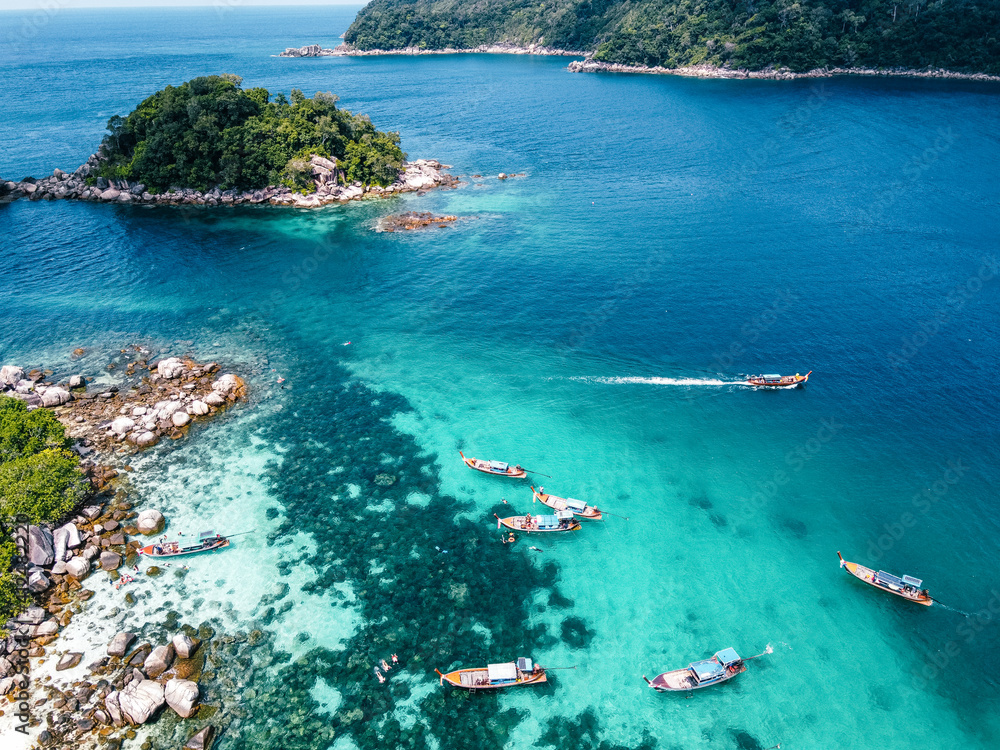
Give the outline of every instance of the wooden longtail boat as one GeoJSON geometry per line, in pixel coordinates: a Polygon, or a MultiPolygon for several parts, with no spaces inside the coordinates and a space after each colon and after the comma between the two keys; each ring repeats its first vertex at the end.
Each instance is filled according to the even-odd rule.
{"type": "Polygon", "coordinates": [[[565,532],[579,530],[581,526],[571,511],[558,511],[553,515],[542,515],[532,516],[531,514],[502,518],[494,514],[498,521],[497,528],[505,527],[512,530],[528,533],[542,533],[565,532]]]}
{"type": "Polygon", "coordinates": [[[230,546],[230,538],[209,531],[201,533],[198,543],[182,547],[179,542],[173,541],[151,544],[141,548],[136,552],[151,557],[171,557],[188,555],[211,551],[230,546]]]}
{"type": "Polygon", "coordinates": [[[900,577],[881,571],[876,571],[857,563],[845,561],[838,550],[841,567],[846,569],[850,574],[870,585],[901,597],[909,601],[929,606],[934,602],[927,589],[921,589],[923,581],[907,575],[900,577]]]}
{"type": "Polygon", "coordinates": [[[492,460],[482,460],[474,458],[467,458],[460,450],[460,455],[465,464],[470,468],[476,470],[489,474],[505,476],[512,478],[526,478],[527,472],[518,465],[514,467],[510,467],[508,463],[492,460]]]}
{"type": "Polygon", "coordinates": [[[747,379],[747,383],[754,386],[768,388],[789,388],[801,386],[807,382],[812,371],[810,371],[804,376],[797,374],[793,376],[784,376],[773,374],[749,376],[747,379]]]}
{"type": "Polygon", "coordinates": [[[733,648],[728,648],[716,653],[712,658],[691,663],[688,667],[659,674],[652,681],[642,675],[648,685],[659,692],[676,691],[687,691],[706,687],[724,682],[744,672],[747,668],[743,660],[733,648]]]}
{"type": "Polygon", "coordinates": [[[578,518],[586,520],[602,520],[603,514],[598,508],[588,505],[583,501],[570,498],[563,498],[542,492],[543,488],[536,490],[531,486],[534,498],[545,505],[557,511],[569,511],[578,518]]]}
{"type": "Polygon", "coordinates": [[[446,682],[454,687],[466,689],[473,691],[482,689],[489,690],[543,683],[547,682],[545,669],[528,658],[520,657],[514,662],[489,665],[485,667],[455,670],[446,674],[436,670],[440,677],[439,681],[443,686],[446,682]]]}

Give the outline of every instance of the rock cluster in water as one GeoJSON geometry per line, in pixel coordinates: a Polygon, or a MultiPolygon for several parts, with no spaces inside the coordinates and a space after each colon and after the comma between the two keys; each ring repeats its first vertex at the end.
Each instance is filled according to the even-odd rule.
{"type": "Polygon", "coordinates": [[[121,385],[88,391],[86,377],[77,374],[61,385],[46,382],[46,373],[37,369],[25,373],[22,367],[8,365],[0,368],[0,393],[26,402],[29,409],[49,407],[67,429],[67,434],[78,441],[76,450],[85,457],[95,450],[108,453],[136,450],[154,445],[163,437],[183,438],[190,424],[212,416],[246,395],[246,385],[241,377],[230,373],[216,377],[219,368],[216,363],[200,364],[192,360],[173,357],[149,363],[146,358],[150,353],[140,347],[132,347],[136,359],[126,364],[126,381],[121,385]]]}
{"type": "Polygon", "coordinates": [[[385,232],[406,231],[436,227],[445,229],[449,224],[457,221],[459,217],[452,215],[436,216],[429,212],[407,212],[400,214],[392,215],[382,218],[379,222],[379,230],[385,232]]]}
{"type": "Polygon", "coordinates": [[[376,185],[366,186],[359,182],[344,184],[343,171],[331,160],[313,155],[310,160],[313,189],[304,195],[284,186],[269,186],[260,190],[246,191],[214,189],[206,192],[189,189],[174,188],[162,193],[150,193],[144,184],[97,176],[103,159],[97,153],[71,174],[57,168],[52,175],[42,179],[26,178],[18,182],[0,180],[0,204],[23,198],[34,201],[68,199],[122,204],[231,206],[247,204],[312,208],[359,199],[382,197],[437,188],[452,188],[458,185],[458,179],[444,171],[451,168],[435,160],[423,159],[405,163],[396,180],[385,188],[376,185]]]}

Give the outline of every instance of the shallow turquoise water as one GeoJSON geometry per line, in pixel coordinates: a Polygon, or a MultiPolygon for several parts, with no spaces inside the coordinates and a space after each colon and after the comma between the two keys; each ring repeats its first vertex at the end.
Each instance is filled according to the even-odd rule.
{"type": "MultiPolygon", "coordinates": [[[[3,177],[74,167],[86,159],[111,114],[126,111],[152,89],[204,73],[238,72],[249,85],[335,91],[345,107],[370,113],[378,128],[400,129],[407,152],[450,162],[467,183],[460,190],[309,212],[173,210],[21,202],[2,207],[1,361],[71,370],[102,365],[103,352],[134,341],[236,363],[250,378],[256,411],[236,412],[216,435],[151,460],[141,492],[170,509],[178,528],[208,514],[224,523],[271,522],[267,539],[249,540],[186,583],[193,594],[234,604],[237,617],[273,630],[286,665],[305,652],[319,667],[257,670],[254,688],[282,691],[334,729],[337,747],[639,747],[994,747],[998,741],[996,657],[997,461],[997,229],[998,87],[911,81],[740,82],[568,74],[563,60],[495,56],[298,60],[268,57],[288,45],[334,43],[351,19],[348,11],[246,9],[126,13],[111,37],[95,12],[63,12],[38,33],[47,42],[38,61],[2,59],[3,177]],[[504,547],[497,542],[493,511],[531,509],[528,487],[471,474],[458,460],[458,450],[537,468],[551,492],[590,499],[623,516],[562,539],[504,547]],[[439,690],[430,670],[523,654],[550,665],[580,665],[541,690],[465,700],[439,690]],[[653,694],[640,679],[731,646],[748,655],[774,647],[735,682],[688,699],[653,694]],[[981,618],[889,600],[837,570],[835,551],[850,559],[922,577],[941,601],[981,618]],[[471,217],[453,228],[419,235],[376,234],[374,220],[400,210],[445,211],[471,217]],[[731,384],[746,372],[812,370],[808,388],[765,394],[731,384]],[[270,576],[293,583],[286,611],[269,614],[255,603],[270,576]],[[370,674],[374,659],[399,649],[406,670],[382,689],[370,674]],[[81,344],[99,350],[82,364],[70,364],[67,353],[81,344]],[[506,183],[470,174],[528,173],[506,183]],[[144,55],[133,47],[157,29],[144,55]]],[[[227,747],[326,747],[317,735],[278,739],[265,720],[280,721],[286,702],[246,698],[251,717],[223,739],[227,747]]]]}

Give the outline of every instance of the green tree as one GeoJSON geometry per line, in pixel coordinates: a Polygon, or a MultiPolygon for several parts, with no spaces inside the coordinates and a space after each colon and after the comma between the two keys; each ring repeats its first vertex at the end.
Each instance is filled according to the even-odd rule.
{"type": "Polygon", "coordinates": [[[74,509],[87,494],[88,485],[78,466],[78,458],[68,450],[46,449],[36,454],[0,464],[0,515],[9,518],[23,517],[32,523],[57,521],[74,509]]]}
{"type": "Polygon", "coordinates": [[[28,412],[25,402],[6,396],[0,396],[0,464],[35,454],[47,448],[65,448],[69,445],[63,426],[48,409],[37,409],[28,412]]]}
{"type": "Polygon", "coordinates": [[[359,181],[366,185],[374,184],[384,186],[391,184],[398,175],[406,156],[400,148],[400,138],[398,133],[380,133],[362,135],[361,140],[348,143],[342,165],[345,170],[348,181],[359,181]]]}

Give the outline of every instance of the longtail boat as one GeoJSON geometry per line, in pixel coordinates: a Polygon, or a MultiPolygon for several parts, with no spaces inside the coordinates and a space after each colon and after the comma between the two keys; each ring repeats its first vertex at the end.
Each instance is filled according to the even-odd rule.
{"type": "Polygon", "coordinates": [[[706,687],[724,682],[747,670],[744,661],[733,648],[727,648],[716,653],[712,658],[691,663],[688,667],[659,674],[651,681],[643,674],[643,678],[649,686],[660,692],[675,691],[687,691],[706,687]]]}
{"type": "Polygon", "coordinates": [[[800,386],[806,383],[812,371],[810,371],[804,376],[797,373],[793,376],[785,376],[774,374],[766,374],[751,376],[748,377],[746,382],[750,385],[767,388],[791,388],[800,386]]]}
{"type": "Polygon", "coordinates": [[[574,518],[574,514],[570,511],[558,511],[553,515],[539,515],[533,516],[529,514],[522,516],[514,516],[506,518],[501,518],[495,514],[498,530],[502,526],[515,531],[521,531],[527,533],[546,533],[575,531],[581,528],[580,523],[574,518]]]}
{"type": "Polygon", "coordinates": [[[467,689],[473,691],[482,689],[489,690],[543,683],[548,682],[544,667],[533,663],[530,658],[520,657],[514,662],[493,664],[483,667],[456,670],[448,673],[443,673],[436,669],[441,686],[446,682],[454,687],[467,689]]]}
{"type": "Polygon", "coordinates": [[[178,541],[170,541],[151,544],[136,550],[139,554],[151,557],[172,557],[189,555],[221,549],[230,545],[230,539],[209,530],[200,534],[198,543],[182,547],[178,541]]]}
{"type": "Polygon", "coordinates": [[[603,514],[598,508],[588,505],[583,501],[571,498],[564,498],[544,493],[542,488],[536,491],[532,485],[533,498],[556,511],[569,511],[578,518],[586,520],[602,520],[603,514]]]}
{"type": "Polygon", "coordinates": [[[512,478],[525,478],[528,474],[519,464],[511,468],[508,463],[494,460],[482,460],[474,458],[467,458],[460,450],[460,455],[463,461],[469,468],[489,474],[505,476],[512,478]]]}
{"type": "Polygon", "coordinates": [[[845,568],[850,574],[870,585],[901,597],[907,600],[927,606],[931,605],[934,601],[927,589],[921,589],[923,581],[907,575],[899,577],[884,571],[876,571],[858,563],[845,561],[838,550],[841,568],[845,568]]]}

